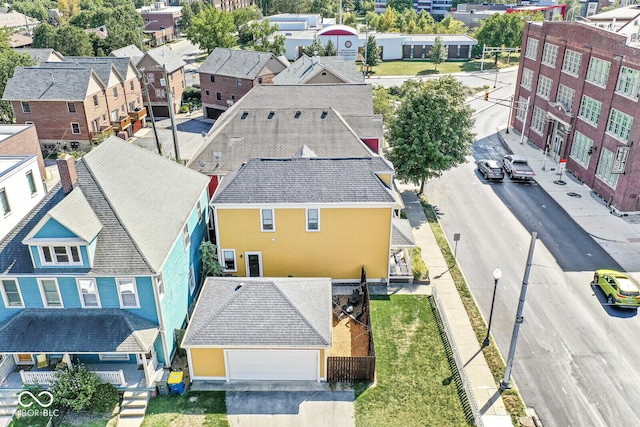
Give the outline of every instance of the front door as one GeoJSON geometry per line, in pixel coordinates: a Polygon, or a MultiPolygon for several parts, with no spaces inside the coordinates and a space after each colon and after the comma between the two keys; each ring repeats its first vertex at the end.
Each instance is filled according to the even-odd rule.
{"type": "Polygon", "coordinates": [[[247,277],[262,277],[262,269],[261,252],[245,252],[246,263],[246,267],[247,277]]]}
{"type": "Polygon", "coordinates": [[[563,144],[567,130],[565,126],[561,122],[556,121],[553,128],[553,133],[551,145],[551,149],[552,155],[555,161],[559,161],[562,156],[563,144]]]}

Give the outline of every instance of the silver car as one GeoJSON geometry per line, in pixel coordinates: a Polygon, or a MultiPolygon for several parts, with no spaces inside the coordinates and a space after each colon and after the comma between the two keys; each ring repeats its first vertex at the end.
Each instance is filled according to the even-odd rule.
{"type": "Polygon", "coordinates": [[[483,175],[485,179],[490,180],[498,180],[502,181],[505,175],[503,169],[498,161],[489,159],[485,159],[477,161],[477,168],[479,172],[483,175]]]}

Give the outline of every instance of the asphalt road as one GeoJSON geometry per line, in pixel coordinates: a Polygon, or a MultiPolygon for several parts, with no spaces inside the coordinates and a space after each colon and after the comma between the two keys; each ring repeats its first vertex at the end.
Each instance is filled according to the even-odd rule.
{"type": "MultiPolygon", "coordinates": [[[[636,344],[640,339],[640,327],[637,310],[624,310],[605,305],[603,293],[590,285],[594,270],[603,266],[616,266],[615,262],[536,185],[511,182],[507,177],[503,183],[487,183],[475,172],[474,157],[469,156],[469,162],[445,173],[442,177],[427,184],[427,197],[443,212],[440,221],[452,246],[454,233],[462,234],[457,246],[457,259],[484,317],[488,320],[493,288],[492,271],[499,266],[504,274],[498,285],[491,331],[504,358],[508,353],[532,230],[540,233],[535,250],[512,376],[527,405],[533,407],[545,426],[640,426],[640,362],[636,344]]],[[[504,154],[504,148],[492,134],[507,121],[508,109],[491,104],[477,115],[476,130],[481,141],[474,147],[474,155],[499,159],[504,154]]],[[[496,91],[496,96],[508,95],[514,91],[513,86],[496,91]]]]}

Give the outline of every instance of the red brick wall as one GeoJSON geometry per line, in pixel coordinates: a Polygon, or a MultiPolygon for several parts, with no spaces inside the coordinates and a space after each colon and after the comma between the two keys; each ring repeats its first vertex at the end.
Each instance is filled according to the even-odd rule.
{"type": "MultiPolygon", "coordinates": [[[[176,113],[182,101],[182,97],[185,87],[185,80],[184,67],[167,74],[168,84],[167,90],[171,89],[176,113]]],[[[163,69],[154,69],[152,70],[145,70],[144,72],[149,81],[149,95],[152,105],[159,104],[165,104],[169,101],[165,92],[165,97],[156,96],[156,89],[162,89],[161,81],[164,77],[163,69]]]]}
{"type": "MultiPolygon", "coordinates": [[[[13,154],[36,154],[38,165],[42,178],[45,179],[45,166],[35,126],[31,125],[25,129],[3,140],[0,144],[0,154],[6,155],[13,154]]],[[[10,129],[13,125],[2,125],[10,129]]]]}
{"type": "MultiPolygon", "coordinates": [[[[200,79],[202,98],[203,104],[219,107],[219,109],[226,110],[228,107],[227,100],[232,100],[232,95],[234,102],[238,100],[248,92],[254,85],[254,81],[247,79],[240,79],[243,86],[238,86],[235,77],[222,76],[218,75],[215,76],[215,82],[210,82],[210,74],[200,73],[200,79]],[[221,100],[217,100],[216,93],[221,93],[221,100]]],[[[256,86],[259,83],[255,82],[256,86]]]]}

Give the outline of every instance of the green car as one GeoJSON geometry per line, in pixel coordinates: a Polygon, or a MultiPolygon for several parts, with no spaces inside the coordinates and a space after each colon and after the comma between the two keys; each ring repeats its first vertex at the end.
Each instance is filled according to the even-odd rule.
{"type": "Polygon", "coordinates": [[[597,270],[594,275],[594,284],[600,287],[607,297],[608,304],[628,308],[636,308],[640,306],[640,285],[631,277],[624,273],[612,270],[597,270]]]}

